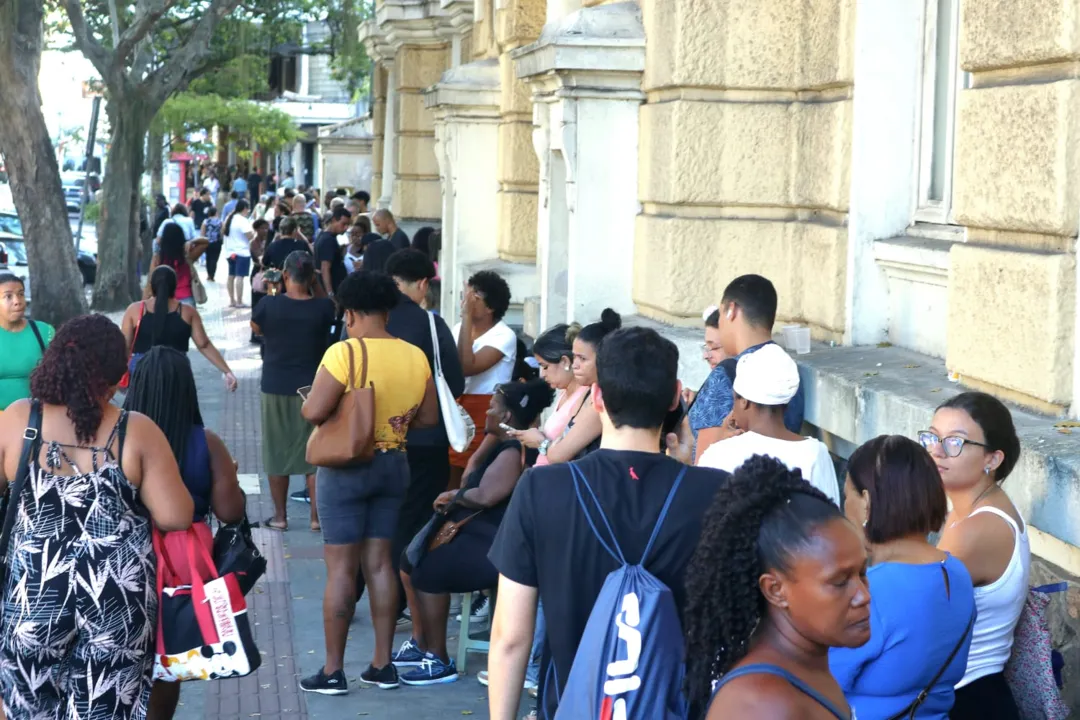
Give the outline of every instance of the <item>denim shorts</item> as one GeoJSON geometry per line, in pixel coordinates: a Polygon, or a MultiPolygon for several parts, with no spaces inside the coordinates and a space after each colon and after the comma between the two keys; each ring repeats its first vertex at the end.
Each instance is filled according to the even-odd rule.
{"type": "Polygon", "coordinates": [[[250,274],[251,266],[251,260],[250,256],[241,256],[240,255],[227,257],[228,273],[230,277],[246,277],[250,274]]]}
{"type": "Polygon", "coordinates": [[[344,545],[357,543],[369,539],[393,539],[396,530],[400,511],[410,480],[408,463],[404,451],[377,452],[370,463],[348,468],[318,468],[316,476],[316,501],[324,542],[329,545],[344,545]]]}

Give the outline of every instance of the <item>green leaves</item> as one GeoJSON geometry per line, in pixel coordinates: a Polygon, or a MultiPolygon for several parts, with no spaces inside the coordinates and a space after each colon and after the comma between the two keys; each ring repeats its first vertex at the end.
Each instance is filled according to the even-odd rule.
{"type": "Polygon", "coordinates": [[[304,133],[297,129],[290,116],[268,105],[238,98],[224,98],[216,94],[200,94],[186,92],[175,95],[165,103],[154,122],[155,128],[176,137],[183,138],[190,134],[202,131],[208,132],[215,127],[227,128],[233,141],[249,138],[263,150],[273,153],[304,137],[304,133]]]}

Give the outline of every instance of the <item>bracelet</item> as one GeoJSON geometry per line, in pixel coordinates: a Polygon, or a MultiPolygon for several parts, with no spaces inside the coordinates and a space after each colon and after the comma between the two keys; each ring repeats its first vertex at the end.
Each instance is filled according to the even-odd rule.
{"type": "Polygon", "coordinates": [[[538,450],[540,456],[546,456],[550,447],[551,443],[550,439],[546,439],[539,445],[538,450]]]}

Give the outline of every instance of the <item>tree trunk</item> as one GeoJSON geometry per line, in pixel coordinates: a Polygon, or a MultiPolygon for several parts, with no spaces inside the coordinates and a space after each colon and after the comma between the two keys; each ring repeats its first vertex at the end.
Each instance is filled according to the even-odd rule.
{"type": "Polygon", "coordinates": [[[42,111],[38,82],[43,30],[42,3],[31,0],[0,0],[0,107],[4,107],[4,118],[0,125],[0,152],[4,157],[13,197],[25,233],[34,317],[57,326],[86,310],[82,279],[76,263],[72,235],[55,154],[42,111]]]}
{"type": "Polygon", "coordinates": [[[149,167],[151,194],[154,197],[163,193],[163,150],[164,139],[162,134],[151,130],[149,134],[148,146],[149,158],[147,159],[149,167]]]}
{"type": "MultiPolygon", "coordinates": [[[[135,97],[135,101],[123,102],[116,98],[110,99],[108,107],[112,133],[107,166],[102,188],[102,218],[99,239],[98,271],[93,296],[93,305],[96,310],[106,312],[122,310],[138,295],[139,232],[140,182],[143,171],[144,145],[152,116],[145,111],[145,103],[135,97]]],[[[142,265],[147,268],[151,258],[144,257],[142,265]]]]}

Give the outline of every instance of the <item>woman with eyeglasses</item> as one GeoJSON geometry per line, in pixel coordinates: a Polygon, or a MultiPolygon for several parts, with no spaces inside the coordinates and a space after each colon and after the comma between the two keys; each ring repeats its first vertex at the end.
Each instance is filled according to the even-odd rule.
{"type": "Polygon", "coordinates": [[[952,508],[946,519],[938,547],[963,561],[975,586],[975,602],[978,613],[964,677],[956,686],[956,699],[949,717],[953,720],[1018,720],[1018,710],[1003,672],[1011,653],[1015,628],[1027,597],[1030,568],[1029,535],[1025,521],[1000,485],[1015,467],[1020,454],[1020,444],[1009,410],[997,399],[984,393],[970,392],[958,395],[937,408],[931,427],[919,434],[919,442],[930,452],[940,473],[952,508]]]}

